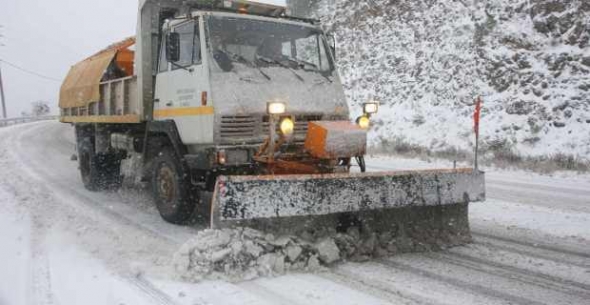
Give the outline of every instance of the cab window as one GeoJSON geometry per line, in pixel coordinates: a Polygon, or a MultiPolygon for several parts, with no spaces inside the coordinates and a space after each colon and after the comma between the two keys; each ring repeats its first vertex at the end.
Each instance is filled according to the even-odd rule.
{"type": "Polygon", "coordinates": [[[201,62],[201,50],[198,26],[195,21],[190,21],[192,22],[185,23],[175,28],[174,31],[179,34],[180,38],[180,55],[179,60],[176,64],[178,65],[172,65],[172,70],[176,70],[182,67],[190,66],[201,62]]]}

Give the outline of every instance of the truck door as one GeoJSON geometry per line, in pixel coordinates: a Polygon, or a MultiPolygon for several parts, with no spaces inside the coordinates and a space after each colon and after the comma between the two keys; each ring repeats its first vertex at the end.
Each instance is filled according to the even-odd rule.
{"type": "Polygon", "coordinates": [[[198,19],[194,19],[174,26],[165,34],[162,44],[155,90],[154,119],[159,120],[174,120],[184,145],[213,143],[213,132],[214,110],[208,99],[209,85],[208,72],[203,63],[204,45],[203,32],[198,19]],[[167,59],[166,52],[167,35],[171,32],[178,33],[179,41],[179,60],[172,62],[167,59]]]}

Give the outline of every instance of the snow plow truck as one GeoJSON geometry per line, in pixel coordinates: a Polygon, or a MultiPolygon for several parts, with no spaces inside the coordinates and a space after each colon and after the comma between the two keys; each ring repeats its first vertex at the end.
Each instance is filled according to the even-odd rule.
{"type": "Polygon", "coordinates": [[[136,36],[114,44],[73,66],[62,85],[60,93],[60,122],[75,125],[78,164],[84,186],[92,191],[118,187],[123,184],[139,184],[150,189],[160,214],[166,221],[177,224],[201,218],[212,228],[250,226],[266,230],[307,230],[323,225],[342,231],[354,225],[362,230],[394,230],[400,234],[438,234],[444,232],[469,240],[468,203],[485,200],[484,173],[473,169],[460,169],[366,173],[364,159],[371,116],[378,112],[379,104],[370,100],[363,104],[363,116],[352,118],[335,65],[335,39],[323,32],[317,21],[290,16],[286,7],[248,1],[188,0],[140,0],[136,36]],[[361,172],[350,172],[357,164],[361,172]]]}

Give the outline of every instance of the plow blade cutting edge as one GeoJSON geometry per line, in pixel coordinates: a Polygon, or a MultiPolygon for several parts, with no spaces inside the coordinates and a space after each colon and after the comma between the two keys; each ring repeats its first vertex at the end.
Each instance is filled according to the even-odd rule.
{"type": "Polygon", "coordinates": [[[394,225],[397,232],[402,227],[418,230],[427,230],[424,225],[437,232],[447,230],[469,235],[469,228],[467,218],[467,203],[485,200],[485,173],[471,169],[454,169],[452,170],[436,170],[343,174],[266,176],[224,176],[218,178],[213,196],[211,224],[213,228],[221,228],[247,226],[276,231],[295,225],[303,229],[318,224],[339,226],[344,219],[374,230],[389,229],[394,225]],[[316,223],[310,223],[315,218],[316,223]]]}

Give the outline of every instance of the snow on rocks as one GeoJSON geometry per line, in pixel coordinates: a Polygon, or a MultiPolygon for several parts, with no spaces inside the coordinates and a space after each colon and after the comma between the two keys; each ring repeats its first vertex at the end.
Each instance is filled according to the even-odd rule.
{"type": "Polygon", "coordinates": [[[325,267],[345,260],[358,261],[365,261],[375,257],[383,257],[408,252],[420,252],[435,251],[454,246],[463,245],[471,241],[466,206],[462,204],[439,208],[435,207],[403,208],[363,214],[361,218],[363,225],[351,225],[347,228],[321,225],[332,222],[325,218],[316,219],[317,223],[303,229],[282,230],[275,228],[271,233],[259,231],[251,228],[242,228],[200,231],[194,238],[186,242],[173,257],[173,264],[177,272],[184,280],[197,281],[208,279],[220,279],[228,281],[250,280],[258,277],[280,275],[290,271],[300,271],[311,272],[322,271],[325,267]],[[435,222],[432,215],[437,215],[435,222]]]}
{"type": "Polygon", "coordinates": [[[360,115],[362,103],[375,99],[381,101],[380,112],[373,117],[373,127],[369,135],[369,144],[389,146],[418,145],[434,151],[455,148],[467,150],[473,147],[472,126],[473,101],[476,96],[483,96],[481,140],[483,148],[491,150],[511,150],[523,155],[542,156],[562,153],[588,159],[590,155],[590,135],[587,131],[590,123],[590,33],[588,26],[590,15],[590,2],[558,0],[423,1],[397,0],[393,6],[390,0],[318,0],[315,12],[325,28],[334,33],[338,41],[337,65],[353,114],[360,115]]]}
{"type": "Polygon", "coordinates": [[[198,281],[205,279],[222,279],[232,281],[248,280],[261,276],[270,276],[296,270],[315,271],[322,270],[322,263],[327,265],[340,260],[339,250],[333,238],[325,238],[315,244],[305,242],[296,237],[288,236],[281,236],[276,238],[271,234],[267,234],[248,228],[237,228],[239,229],[207,230],[199,232],[196,237],[185,243],[174,256],[173,263],[175,269],[185,280],[198,281]]]}
{"type": "Polygon", "coordinates": [[[340,258],[340,251],[335,242],[333,238],[325,238],[319,242],[315,245],[318,251],[320,260],[325,263],[328,264],[338,261],[340,258]]]}
{"type": "Polygon", "coordinates": [[[294,245],[293,245],[286,247],[286,252],[287,258],[291,261],[297,261],[303,250],[302,247],[294,245]]]}

